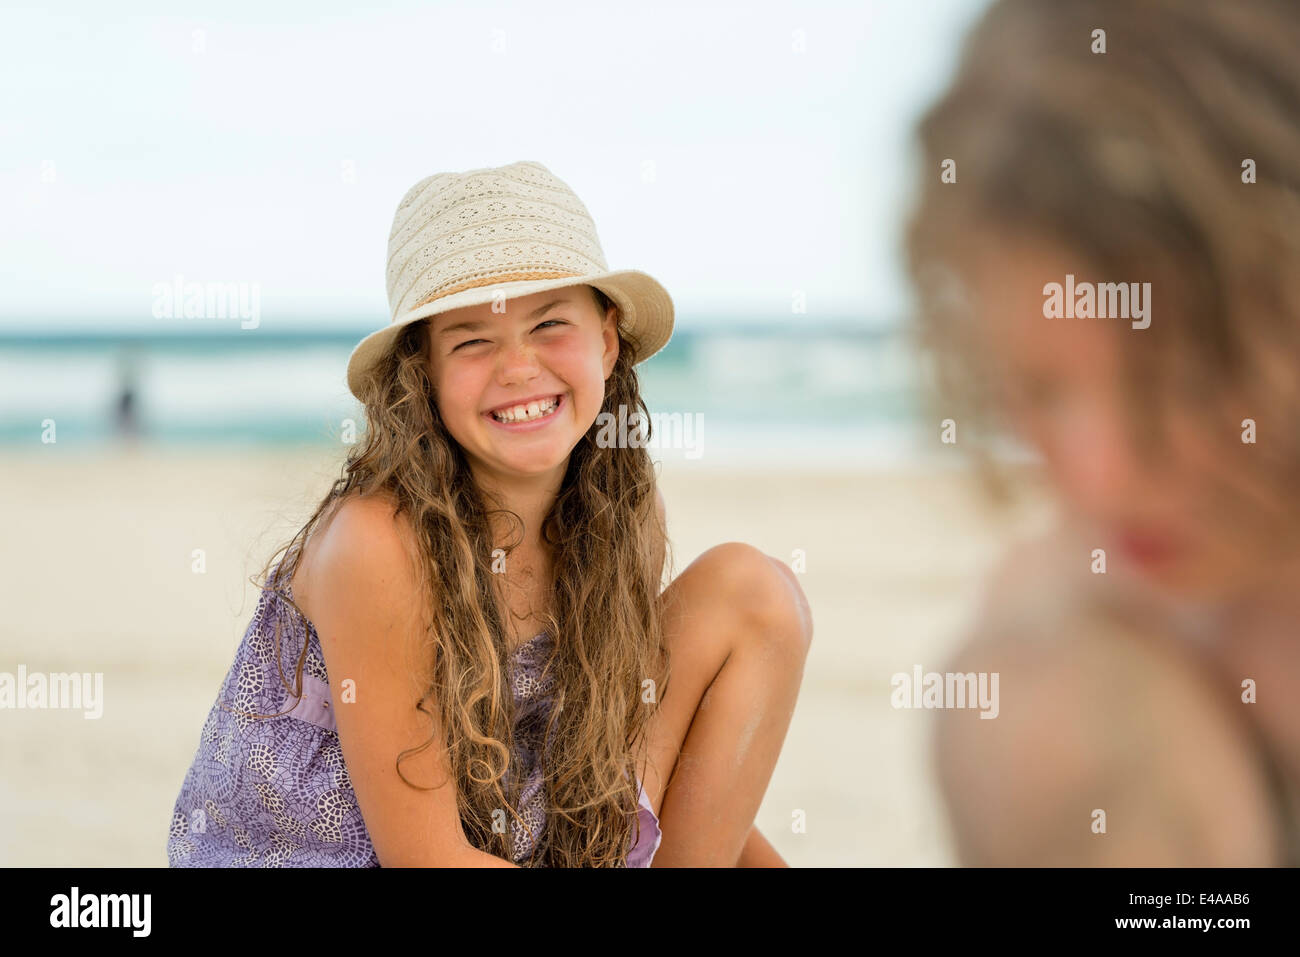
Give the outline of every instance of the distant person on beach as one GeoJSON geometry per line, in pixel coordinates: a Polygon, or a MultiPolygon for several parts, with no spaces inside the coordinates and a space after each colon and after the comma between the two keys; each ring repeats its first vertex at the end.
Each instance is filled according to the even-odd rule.
{"type": "Polygon", "coordinates": [[[140,426],[138,408],[138,374],[135,360],[128,356],[121,359],[118,364],[118,373],[119,387],[115,398],[113,411],[114,433],[118,438],[133,441],[140,437],[140,426]]]}
{"type": "Polygon", "coordinates": [[[135,390],[131,384],[125,384],[119,393],[115,405],[115,430],[119,436],[130,437],[135,437],[138,432],[138,424],[136,410],[135,390]]]}
{"type": "Polygon", "coordinates": [[[979,621],[948,671],[1000,674],[1001,708],[995,721],[970,710],[940,710],[935,755],[959,858],[978,865],[1292,865],[1300,863],[1300,198],[1300,6],[1288,0],[1000,0],[973,30],[951,85],[920,123],[923,187],[906,237],[925,341],[936,361],[945,415],[956,421],[958,445],[981,456],[1007,428],[1039,454],[1061,509],[1057,530],[1010,553],[991,585],[979,621]]]}
{"type": "Polygon", "coordinates": [[[645,444],[607,426],[647,412],[634,367],[668,343],[673,303],[659,283],[641,271],[608,271],[588,210],[569,187],[536,162],[427,177],[407,191],[390,235],[387,281],[392,323],[359,343],[348,362],[348,384],[365,408],[367,430],[310,520],[263,570],[261,599],[207,722],[174,808],[167,848],[172,866],[785,866],[754,823],[793,713],[813,630],[809,607],[790,567],[744,543],[718,544],[672,578],[663,500],[645,444]]]}

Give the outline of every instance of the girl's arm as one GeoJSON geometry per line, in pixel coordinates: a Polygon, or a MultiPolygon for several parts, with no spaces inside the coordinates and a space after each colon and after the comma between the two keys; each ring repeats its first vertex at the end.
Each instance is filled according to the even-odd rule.
{"type": "Polygon", "coordinates": [[[750,831],[736,867],[785,867],[789,866],[755,826],[750,831]]]}
{"type": "MultiPolygon", "coordinates": [[[[412,537],[406,517],[395,518],[391,507],[380,500],[353,498],[342,505],[314,544],[297,596],[318,632],[329,678],[339,740],[365,824],[381,867],[480,866],[514,867],[513,863],[472,847],[463,834],[442,728],[415,707],[431,663],[422,660],[421,589],[407,548],[412,537]],[[433,731],[433,743],[402,760],[401,773],[418,788],[404,782],[395,765],[400,752],[424,745],[433,731]]],[[[436,714],[436,701],[425,705],[436,714]]]]}

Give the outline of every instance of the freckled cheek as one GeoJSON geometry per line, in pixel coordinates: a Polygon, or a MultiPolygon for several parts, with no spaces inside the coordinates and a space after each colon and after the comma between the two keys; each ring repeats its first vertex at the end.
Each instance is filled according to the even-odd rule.
{"type": "Polygon", "coordinates": [[[457,374],[445,369],[441,381],[437,384],[439,412],[445,423],[468,423],[477,420],[480,400],[485,387],[476,377],[463,373],[457,374]]]}
{"type": "Polygon", "coordinates": [[[576,394],[579,404],[594,404],[598,408],[603,397],[604,389],[603,371],[599,352],[594,352],[582,343],[574,342],[558,345],[547,353],[547,366],[576,394]]]}

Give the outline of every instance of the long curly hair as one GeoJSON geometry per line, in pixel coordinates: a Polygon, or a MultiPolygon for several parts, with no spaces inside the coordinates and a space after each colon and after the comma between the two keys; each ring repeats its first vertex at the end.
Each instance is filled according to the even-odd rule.
{"type": "MultiPolygon", "coordinates": [[[[628,849],[639,838],[636,781],[652,710],[667,689],[669,670],[658,601],[667,571],[672,576],[666,529],[658,510],[655,468],[645,447],[601,447],[594,422],[571,453],[560,491],[540,530],[552,553],[551,607],[540,612],[553,641],[541,680],[555,683],[543,738],[547,820],[523,866],[625,866],[628,849]]],[[[514,699],[509,683],[508,608],[494,564],[493,550],[504,548],[507,558],[514,545],[493,540],[502,519],[522,531],[522,520],[475,485],[464,453],[441,422],[427,360],[428,320],[404,327],[363,396],[366,424],[363,439],[350,449],[340,475],[303,528],[265,564],[255,585],[283,594],[313,530],[334,505],[349,495],[382,493],[408,519],[416,537],[425,592],[431,679],[416,708],[431,718],[436,707],[457,788],[460,821],[468,841],[480,850],[511,860],[511,829],[498,826],[503,808],[526,828],[518,808],[523,781],[516,772],[514,699]]],[[[650,421],[635,372],[636,346],[619,330],[619,354],[606,388],[602,411],[617,415],[620,405],[650,421]]],[[[301,698],[305,643],[297,663],[291,697],[301,698]]],[[[424,744],[395,756],[399,776],[403,759],[434,744],[432,732],[424,744]]],[[[601,291],[589,286],[602,313],[612,304],[601,291]]]]}
{"type": "Polygon", "coordinates": [[[1172,403],[1199,413],[1207,434],[1223,444],[1224,462],[1240,456],[1243,416],[1254,417],[1269,438],[1251,449],[1250,474],[1260,489],[1222,491],[1244,523],[1248,498],[1255,505],[1248,518],[1266,538],[1278,538],[1278,523],[1300,523],[1293,497],[1300,475],[1300,269],[1300,5],[1292,0],[997,0],[967,37],[954,78],[918,124],[921,185],[906,228],[907,263],[918,301],[918,333],[947,415],[956,410],[968,424],[962,448],[974,453],[994,491],[1006,493],[1010,485],[989,454],[1004,430],[997,414],[996,371],[983,358],[967,292],[955,268],[991,227],[1055,241],[1116,276],[1140,274],[1160,279],[1165,311],[1150,328],[1126,338],[1123,357],[1137,447],[1154,456],[1162,453],[1161,411],[1172,403]],[[957,181],[944,184],[938,174],[945,159],[956,163],[957,181]],[[1095,31],[1105,30],[1108,49],[1094,53],[1095,31]],[[1257,182],[1245,175],[1251,159],[1257,182]]]}

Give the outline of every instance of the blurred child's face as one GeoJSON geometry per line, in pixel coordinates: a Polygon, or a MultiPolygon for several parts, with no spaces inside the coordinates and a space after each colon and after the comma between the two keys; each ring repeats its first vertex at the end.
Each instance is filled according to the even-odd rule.
{"type": "Polygon", "coordinates": [[[562,477],[570,452],[595,421],[604,400],[605,384],[618,356],[615,307],[602,315],[590,287],[580,285],[507,300],[494,312],[492,303],[455,310],[431,318],[429,328],[429,360],[440,416],[454,439],[464,449],[477,476],[502,484],[526,477],[562,477]]]}
{"type": "MultiPolygon", "coordinates": [[[[988,238],[967,264],[967,278],[984,361],[994,370],[1002,409],[1021,436],[1042,454],[1050,477],[1074,521],[1084,528],[1088,553],[1078,556],[1082,568],[1091,568],[1091,548],[1105,549],[1108,575],[1135,574],[1170,591],[1209,599],[1249,588],[1261,573],[1259,541],[1250,541],[1242,516],[1225,507],[1223,492],[1250,471],[1248,444],[1236,458],[1208,435],[1213,426],[1193,413],[1195,382],[1166,388],[1188,389],[1181,394],[1125,391],[1124,349],[1142,347],[1135,338],[1151,334],[1120,318],[1044,318],[1044,286],[1073,274],[1076,282],[1152,281],[1153,276],[1095,276],[1079,257],[1046,242],[988,238]],[[1158,401],[1168,410],[1163,420],[1168,438],[1156,455],[1142,455],[1133,438],[1134,404],[1158,401]]],[[[1159,284],[1152,282],[1150,323],[1177,322],[1176,308],[1159,284]]]]}

